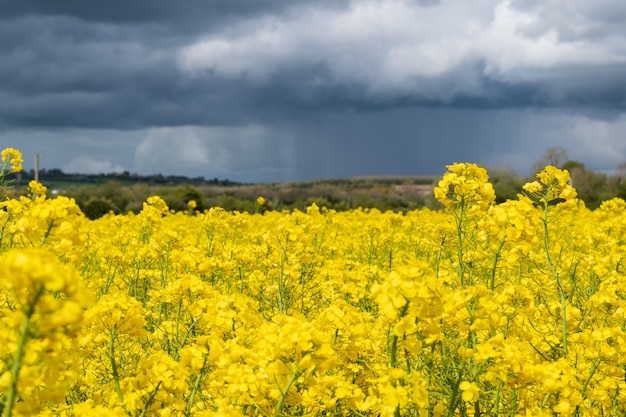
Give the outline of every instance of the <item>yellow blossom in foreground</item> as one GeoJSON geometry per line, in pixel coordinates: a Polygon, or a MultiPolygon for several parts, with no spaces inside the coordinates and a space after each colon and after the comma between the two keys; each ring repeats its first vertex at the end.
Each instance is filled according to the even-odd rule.
{"type": "Polygon", "coordinates": [[[10,167],[11,172],[21,172],[23,168],[23,160],[21,152],[19,150],[12,148],[5,148],[1,153],[1,159],[3,164],[2,167],[2,172],[7,166],[11,166],[10,167]]]}
{"type": "Polygon", "coordinates": [[[0,382],[0,390],[3,394],[4,415],[34,413],[50,402],[61,402],[65,397],[65,387],[77,377],[79,367],[73,360],[74,351],[72,345],[83,317],[84,308],[91,302],[90,294],[83,289],[77,272],[70,267],[64,265],[53,255],[45,249],[13,249],[0,257],[0,321],[1,328],[0,337],[0,359],[4,364],[0,382]]]}

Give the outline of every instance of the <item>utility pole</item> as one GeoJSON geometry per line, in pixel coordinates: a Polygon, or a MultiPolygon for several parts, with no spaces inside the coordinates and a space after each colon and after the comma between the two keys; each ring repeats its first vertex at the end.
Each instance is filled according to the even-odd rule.
{"type": "Polygon", "coordinates": [[[39,153],[36,153],[35,156],[34,175],[34,180],[37,181],[39,180],[39,153]]]}

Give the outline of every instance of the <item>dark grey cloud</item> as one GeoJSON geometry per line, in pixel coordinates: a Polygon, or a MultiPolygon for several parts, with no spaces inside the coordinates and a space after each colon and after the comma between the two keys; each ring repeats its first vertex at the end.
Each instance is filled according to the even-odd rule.
{"type": "Polygon", "coordinates": [[[571,100],[576,106],[585,100],[590,86],[595,89],[595,97],[590,98],[590,105],[601,104],[605,94],[608,106],[624,105],[624,90],[615,102],[616,86],[626,82],[626,51],[623,46],[626,31],[606,32],[601,41],[593,37],[561,38],[559,28],[541,20],[539,16],[515,9],[507,2],[478,2],[468,5],[462,2],[451,2],[445,7],[422,8],[405,1],[369,2],[363,1],[339,12],[322,10],[310,15],[299,15],[277,20],[262,18],[241,23],[238,29],[207,37],[183,50],[178,59],[182,69],[197,76],[219,76],[238,79],[251,84],[263,84],[275,80],[295,80],[304,91],[323,92],[325,88],[360,92],[354,101],[378,101],[390,105],[408,98],[420,103],[435,102],[452,105],[469,101],[495,105],[542,106],[568,106],[571,100]],[[506,90],[516,93],[521,86],[529,92],[524,96],[518,96],[515,104],[506,90]],[[325,26],[323,33],[316,29],[325,26]]]}
{"type": "Polygon", "coordinates": [[[113,0],[105,2],[88,2],[77,0],[48,1],[44,0],[3,0],[0,10],[4,19],[19,19],[26,16],[47,17],[67,17],[93,24],[106,24],[118,26],[140,25],[144,26],[158,26],[161,33],[174,37],[176,32],[182,36],[193,36],[200,31],[209,32],[218,28],[226,27],[236,21],[261,15],[276,15],[291,13],[301,8],[319,7],[340,9],[349,4],[348,0],[189,0],[182,2],[174,2],[167,0],[113,0]]]}
{"type": "MultiPolygon", "coordinates": [[[[262,121],[268,108],[295,107],[309,112],[311,107],[344,106],[367,109],[423,105],[497,108],[501,107],[556,106],[625,108],[626,92],[615,86],[626,82],[626,54],[623,27],[620,32],[605,31],[602,44],[585,32],[569,42],[558,38],[572,26],[551,1],[520,8],[516,4],[483,0],[469,5],[455,1],[446,6],[434,3],[400,1],[368,2],[191,1],[181,6],[166,1],[105,3],[98,6],[79,1],[8,1],[0,30],[0,90],[12,104],[1,110],[3,125],[41,125],[132,128],[165,125],[232,123],[238,120],[237,113],[262,121]]],[[[612,27],[620,3],[604,0],[606,13],[577,2],[568,2],[577,23],[588,12],[591,27],[612,27]]]]}
{"type": "Polygon", "coordinates": [[[52,164],[70,169],[165,171],[245,180],[247,176],[266,180],[376,174],[422,174],[435,171],[452,160],[470,159],[493,164],[502,161],[524,170],[548,146],[573,147],[569,154],[585,156],[597,168],[626,158],[622,133],[626,105],[626,4],[621,0],[582,1],[460,0],[189,0],[177,3],[164,0],[89,2],[78,0],[1,0],[0,5],[0,145],[23,147],[32,153],[42,148],[52,164]]]}

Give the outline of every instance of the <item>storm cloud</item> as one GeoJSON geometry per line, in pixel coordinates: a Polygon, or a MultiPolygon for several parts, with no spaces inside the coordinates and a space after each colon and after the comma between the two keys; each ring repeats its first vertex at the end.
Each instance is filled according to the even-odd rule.
{"type": "Polygon", "coordinates": [[[40,153],[42,165],[72,171],[157,173],[226,178],[243,181],[278,181],[361,175],[407,175],[440,174],[448,163],[465,160],[491,165],[508,165],[524,174],[547,147],[559,146],[591,168],[609,171],[626,158],[626,3],[619,0],[583,1],[479,0],[475,1],[355,0],[350,1],[192,0],[177,4],[166,0],[114,1],[93,4],[81,1],[7,0],[0,2],[0,145],[23,149],[28,169],[29,154],[40,153]]]}

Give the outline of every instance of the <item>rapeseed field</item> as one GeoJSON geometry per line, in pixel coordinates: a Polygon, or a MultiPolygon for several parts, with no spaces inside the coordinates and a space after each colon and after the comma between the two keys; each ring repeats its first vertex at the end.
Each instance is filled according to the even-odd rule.
{"type": "MultiPolygon", "coordinates": [[[[171,212],[160,196],[149,197],[139,214],[112,215],[89,221],[71,198],[47,198],[45,186],[31,181],[28,195],[0,202],[0,408],[2,416],[424,416],[623,416],[626,412],[626,202],[617,199],[604,202],[599,209],[590,212],[577,197],[567,172],[549,166],[521,189],[518,198],[498,205],[486,171],[475,164],[451,164],[434,192],[446,209],[398,213],[364,209],[336,213],[311,205],[306,211],[250,213],[228,212],[216,207],[197,213],[191,200],[189,212],[171,212]]],[[[2,180],[21,169],[22,155],[15,148],[2,151],[2,180]]]]}

